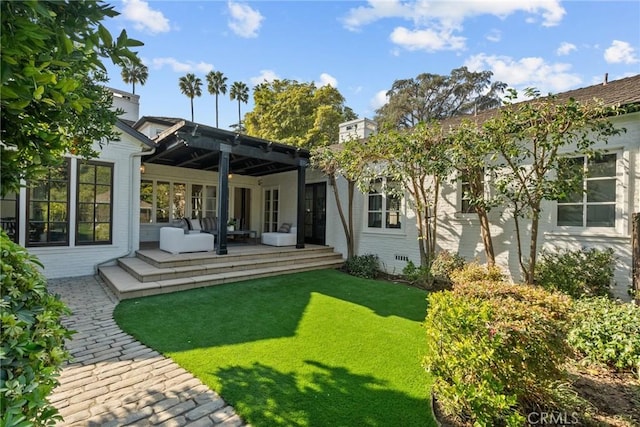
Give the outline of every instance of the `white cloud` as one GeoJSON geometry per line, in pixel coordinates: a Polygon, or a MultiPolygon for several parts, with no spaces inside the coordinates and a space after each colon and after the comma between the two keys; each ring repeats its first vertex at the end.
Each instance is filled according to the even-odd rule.
{"type": "Polygon", "coordinates": [[[489,70],[493,72],[493,80],[501,81],[514,88],[521,90],[527,87],[537,88],[542,94],[562,92],[573,88],[582,83],[582,79],[576,74],[571,72],[571,65],[564,63],[548,63],[541,57],[526,57],[519,60],[506,56],[479,54],[466,59],[465,64],[471,71],[489,70]]]}
{"type": "Polygon", "coordinates": [[[577,48],[574,44],[566,42],[562,42],[556,51],[557,56],[564,56],[569,54],[573,51],[577,50],[577,48]]]}
{"type": "Polygon", "coordinates": [[[465,48],[465,37],[453,36],[450,32],[442,31],[435,31],[431,29],[417,30],[409,30],[403,27],[396,27],[390,35],[392,42],[403,47],[408,50],[425,50],[431,52],[443,50],[458,50],[465,48]]]}
{"type": "Polygon", "coordinates": [[[149,7],[149,3],[141,0],[123,0],[124,7],[123,9],[122,16],[127,20],[134,22],[134,29],[141,31],[146,31],[153,34],[171,31],[169,21],[160,11],[154,10],[149,7]]]}
{"type": "Polygon", "coordinates": [[[493,29],[485,36],[488,41],[493,42],[497,42],[501,41],[502,34],[500,30],[496,29],[493,29]]]}
{"type": "Polygon", "coordinates": [[[260,75],[256,76],[257,77],[252,77],[249,79],[252,84],[255,85],[266,82],[273,82],[274,80],[278,80],[281,78],[272,70],[266,70],[266,69],[260,71],[260,75]]]}
{"type": "Polygon", "coordinates": [[[328,85],[332,86],[333,88],[337,88],[338,84],[338,82],[336,78],[327,73],[322,73],[319,80],[314,82],[317,88],[319,88],[328,85]]]}
{"type": "Polygon", "coordinates": [[[171,67],[174,72],[184,73],[193,72],[199,72],[205,74],[213,70],[214,67],[213,64],[202,62],[197,63],[193,61],[180,62],[176,59],[172,57],[162,57],[158,58],[153,58],[151,63],[153,68],[158,69],[162,68],[165,66],[171,67]]]}
{"type": "Polygon", "coordinates": [[[614,40],[611,45],[605,50],[604,57],[607,63],[621,63],[630,64],[640,62],[636,54],[635,49],[630,43],[623,41],[618,40],[614,40]]]}
{"type": "Polygon", "coordinates": [[[389,99],[387,95],[388,90],[382,90],[377,92],[371,100],[370,102],[370,106],[373,110],[377,110],[378,109],[387,103],[389,99]]]}
{"type": "Polygon", "coordinates": [[[252,38],[257,37],[262,22],[264,18],[259,11],[253,9],[249,6],[245,4],[237,3],[229,1],[228,7],[231,17],[228,23],[229,28],[236,34],[241,37],[248,38],[252,38]]]}
{"type": "MultiPolygon", "coordinates": [[[[462,31],[465,19],[485,15],[493,15],[503,19],[516,12],[524,12],[542,19],[542,26],[553,26],[559,24],[566,12],[558,0],[483,1],[465,1],[452,3],[440,0],[419,0],[415,1],[387,0],[369,0],[367,5],[350,9],[343,19],[343,24],[348,30],[356,31],[369,24],[382,19],[401,19],[413,22],[413,30],[398,26],[391,35],[392,41],[399,43],[406,48],[414,50],[423,48],[430,51],[464,49],[465,38],[452,34],[462,31]]],[[[495,33],[488,36],[491,41],[499,40],[500,35],[495,33]]]]}

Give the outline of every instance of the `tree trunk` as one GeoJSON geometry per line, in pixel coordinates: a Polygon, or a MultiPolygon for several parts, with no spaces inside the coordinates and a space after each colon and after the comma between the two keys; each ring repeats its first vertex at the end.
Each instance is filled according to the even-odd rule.
{"type": "Polygon", "coordinates": [[[191,121],[194,122],[194,113],[193,98],[190,98],[191,112],[191,121]]]}
{"type": "Polygon", "coordinates": [[[348,253],[351,257],[355,255],[355,248],[353,218],[353,202],[355,190],[355,182],[351,180],[348,180],[348,224],[349,234],[350,238],[348,242],[348,253]]]}
{"type": "MultiPolygon", "coordinates": [[[[332,187],[335,200],[341,222],[344,231],[347,247],[347,259],[351,259],[354,254],[354,250],[352,230],[351,224],[352,222],[351,218],[352,206],[352,191],[350,191],[348,204],[349,204],[348,210],[349,212],[349,223],[347,223],[342,206],[340,198],[336,180],[335,175],[329,175],[330,186],[332,187]]],[[[352,185],[351,180],[348,184],[352,185]]]]}
{"type": "Polygon", "coordinates": [[[216,92],[215,101],[216,115],[215,120],[216,118],[216,128],[219,128],[218,115],[218,95],[216,92]]]}
{"type": "Polygon", "coordinates": [[[533,214],[531,226],[531,237],[529,255],[529,261],[527,279],[527,284],[532,285],[534,284],[535,269],[537,260],[537,241],[539,222],[540,209],[539,208],[539,202],[533,209],[533,214]]]}
{"type": "Polygon", "coordinates": [[[495,266],[495,254],[492,239],[489,220],[488,219],[488,213],[486,209],[482,206],[476,206],[476,211],[479,219],[481,231],[481,235],[483,242],[488,266],[495,266]]]}

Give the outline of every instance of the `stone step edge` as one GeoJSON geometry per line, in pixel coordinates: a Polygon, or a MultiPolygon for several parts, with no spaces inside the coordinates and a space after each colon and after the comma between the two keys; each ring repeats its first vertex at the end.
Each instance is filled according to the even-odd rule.
{"type": "Polygon", "coordinates": [[[331,262],[308,263],[282,267],[276,267],[247,270],[226,275],[221,273],[198,277],[199,280],[192,280],[188,278],[167,280],[155,282],[140,282],[123,269],[117,266],[104,267],[98,272],[105,282],[119,300],[148,296],[223,284],[274,276],[321,269],[341,268],[342,262],[331,262]],[[130,282],[135,284],[135,288],[127,290],[120,290],[112,281],[113,275],[120,276],[120,280],[127,276],[130,282]]]}
{"type": "Polygon", "coordinates": [[[245,267],[266,265],[279,266],[300,262],[305,262],[325,260],[334,260],[337,262],[343,262],[341,254],[334,252],[328,252],[312,253],[300,253],[290,257],[284,258],[283,257],[251,259],[221,263],[199,264],[177,267],[167,267],[159,268],[154,266],[139,258],[120,258],[117,264],[138,280],[142,282],[164,280],[157,277],[160,276],[175,276],[172,278],[177,278],[186,274],[199,275],[214,274],[217,269],[220,273],[234,271],[238,271],[249,270],[245,267]],[[136,263],[138,260],[148,266],[147,271],[142,271],[136,263]]]}
{"type": "Polygon", "coordinates": [[[292,253],[314,253],[323,252],[337,253],[332,246],[319,246],[308,248],[298,249],[294,247],[284,247],[279,250],[264,252],[252,252],[233,254],[229,254],[221,256],[214,254],[208,255],[204,253],[197,253],[199,256],[184,259],[170,258],[163,260],[157,260],[140,251],[136,251],[136,257],[142,259],[146,262],[159,268],[176,267],[223,262],[228,262],[235,259],[254,259],[268,257],[287,257],[292,253]]]}

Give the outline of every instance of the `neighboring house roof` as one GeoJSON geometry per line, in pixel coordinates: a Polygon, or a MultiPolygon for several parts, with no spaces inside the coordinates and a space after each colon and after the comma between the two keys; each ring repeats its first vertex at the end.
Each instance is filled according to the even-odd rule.
{"type": "Polygon", "coordinates": [[[145,135],[138,131],[132,127],[125,121],[119,118],[116,122],[115,126],[119,129],[136,139],[145,145],[151,148],[155,148],[156,144],[150,139],[145,135]]]}
{"type": "MultiPolygon", "coordinates": [[[[597,99],[602,101],[607,106],[618,106],[622,107],[636,104],[640,104],[640,74],[637,75],[613,81],[594,85],[556,94],[555,95],[559,101],[565,101],[572,98],[579,102],[589,102],[597,99]]],[[[454,126],[463,120],[468,119],[480,123],[484,122],[496,114],[503,107],[499,107],[494,109],[484,111],[472,116],[470,115],[457,116],[446,119],[441,122],[444,126],[454,126]]],[[[522,103],[532,102],[532,100],[522,101],[522,103]]]]}
{"type": "Polygon", "coordinates": [[[163,125],[167,126],[171,126],[183,120],[184,119],[172,117],[152,116],[143,116],[135,122],[132,126],[137,129],[145,123],[154,123],[163,125]]]}

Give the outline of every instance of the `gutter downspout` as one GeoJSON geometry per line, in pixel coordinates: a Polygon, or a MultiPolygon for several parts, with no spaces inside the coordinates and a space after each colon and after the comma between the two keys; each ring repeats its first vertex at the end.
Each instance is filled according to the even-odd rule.
{"type": "MultiPolygon", "coordinates": [[[[135,212],[132,208],[135,202],[134,191],[130,191],[129,209],[130,217],[129,215],[128,236],[128,247],[127,251],[110,259],[99,263],[94,266],[94,274],[98,274],[99,267],[113,262],[120,258],[132,256],[134,252],[133,245],[134,223],[134,216],[140,212],[135,212]]],[[[155,147],[147,151],[142,151],[130,153],[129,157],[131,170],[131,179],[133,179],[136,171],[135,167],[134,158],[154,154],[156,150],[155,147]]]]}

